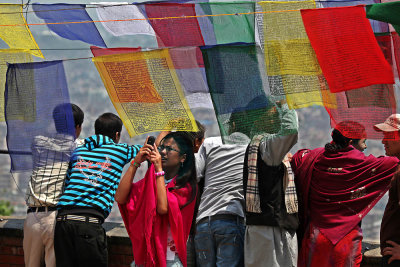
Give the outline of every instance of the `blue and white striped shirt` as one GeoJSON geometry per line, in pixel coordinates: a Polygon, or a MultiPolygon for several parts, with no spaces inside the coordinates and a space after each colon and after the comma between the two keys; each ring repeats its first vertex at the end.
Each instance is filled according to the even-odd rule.
{"type": "Polygon", "coordinates": [[[124,165],[134,158],[141,147],[140,145],[115,144],[113,140],[106,136],[100,135],[94,135],[85,139],[85,144],[75,150],[71,159],[67,174],[65,185],[65,190],[61,197],[57,206],[59,209],[84,208],[91,208],[103,211],[104,217],[107,218],[113,205],[115,193],[119,183],[124,165]]]}

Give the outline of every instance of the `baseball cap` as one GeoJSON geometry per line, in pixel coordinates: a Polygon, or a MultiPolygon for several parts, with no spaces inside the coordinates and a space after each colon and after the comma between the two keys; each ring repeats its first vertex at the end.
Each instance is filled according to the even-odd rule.
{"type": "Polygon", "coordinates": [[[400,114],[392,114],[386,119],[384,123],[382,123],[374,125],[374,129],[377,131],[386,132],[390,132],[399,131],[400,129],[400,114]]]}

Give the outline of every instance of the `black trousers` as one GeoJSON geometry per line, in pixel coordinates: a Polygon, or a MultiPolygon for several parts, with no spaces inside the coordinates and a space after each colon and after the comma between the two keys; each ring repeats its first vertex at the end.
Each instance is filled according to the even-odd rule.
{"type": "Polygon", "coordinates": [[[87,222],[71,221],[57,221],[55,228],[54,246],[56,258],[56,263],[57,267],[74,267],[85,266],[108,267],[108,255],[106,234],[101,224],[96,224],[87,222]]]}

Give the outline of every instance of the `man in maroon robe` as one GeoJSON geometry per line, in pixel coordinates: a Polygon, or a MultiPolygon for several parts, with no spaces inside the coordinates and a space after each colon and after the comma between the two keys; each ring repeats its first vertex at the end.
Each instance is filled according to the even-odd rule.
{"type": "Polygon", "coordinates": [[[332,133],[332,141],[323,148],[319,148],[312,150],[304,149],[297,152],[293,157],[291,163],[295,178],[299,199],[299,210],[300,228],[299,239],[303,235],[299,257],[298,266],[359,266],[362,258],[361,249],[362,232],[359,226],[361,220],[385,193],[389,188],[390,182],[399,162],[396,157],[375,157],[371,155],[367,156],[352,146],[351,138],[354,138],[354,132],[349,136],[350,129],[334,129],[332,133]]]}

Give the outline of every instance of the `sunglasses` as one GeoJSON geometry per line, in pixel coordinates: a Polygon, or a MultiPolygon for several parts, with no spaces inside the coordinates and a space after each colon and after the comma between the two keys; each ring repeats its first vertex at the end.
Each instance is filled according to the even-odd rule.
{"type": "Polygon", "coordinates": [[[167,153],[172,152],[170,151],[175,151],[179,153],[181,152],[175,149],[170,146],[167,146],[161,145],[157,147],[158,151],[160,152],[164,150],[165,149],[167,153]]]}

